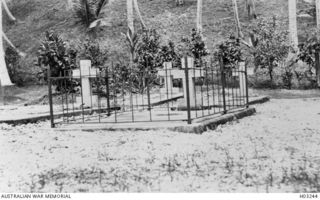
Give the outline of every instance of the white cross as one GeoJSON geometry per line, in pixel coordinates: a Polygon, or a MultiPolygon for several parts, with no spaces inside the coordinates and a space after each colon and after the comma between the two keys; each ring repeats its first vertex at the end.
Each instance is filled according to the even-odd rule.
{"type": "Polygon", "coordinates": [[[189,89],[190,105],[192,106],[196,106],[195,82],[195,78],[200,77],[204,77],[204,70],[194,69],[194,60],[192,57],[188,57],[187,61],[188,63],[188,69],[192,69],[188,71],[188,76],[189,74],[188,80],[187,79],[186,81],[185,68],[186,65],[184,57],[181,61],[183,70],[176,70],[178,69],[172,70],[171,71],[172,76],[173,74],[173,78],[178,78],[183,80],[183,88],[184,94],[185,106],[187,106],[187,101],[186,97],[187,93],[187,89],[186,85],[187,81],[189,82],[189,89]]]}
{"type": "Polygon", "coordinates": [[[83,106],[88,107],[92,107],[93,105],[96,101],[97,97],[92,95],[92,89],[90,83],[90,78],[96,78],[98,73],[96,68],[91,68],[91,60],[80,60],[80,71],[79,69],[73,70],[72,74],[73,78],[81,79],[81,80],[82,100],[79,101],[83,101],[83,106]]]}
{"type": "Polygon", "coordinates": [[[172,62],[166,62],[162,65],[164,65],[164,69],[159,71],[158,70],[158,75],[162,77],[164,77],[164,88],[160,88],[161,94],[167,94],[169,97],[170,99],[175,93],[179,93],[179,88],[174,88],[173,85],[173,76],[171,72],[172,70],[172,62]]]}
{"type": "MultiPolygon", "coordinates": [[[[239,77],[239,81],[240,89],[241,92],[245,92],[246,90],[247,85],[245,73],[245,64],[244,62],[240,62],[239,64],[239,68],[232,71],[232,76],[237,77],[239,77]]],[[[243,95],[245,95],[244,93],[243,95]]]]}

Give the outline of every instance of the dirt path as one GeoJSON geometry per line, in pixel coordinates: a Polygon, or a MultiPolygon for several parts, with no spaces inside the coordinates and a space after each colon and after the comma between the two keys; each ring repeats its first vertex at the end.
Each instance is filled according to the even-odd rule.
{"type": "Polygon", "coordinates": [[[320,98],[309,98],[307,99],[276,99],[262,105],[258,105],[256,115],[218,127],[216,131],[209,131],[202,135],[192,135],[163,131],[151,132],[62,132],[51,130],[48,122],[15,127],[0,124],[0,192],[32,192],[113,192],[117,191],[146,192],[283,192],[320,191],[320,179],[318,175],[320,171],[320,98]]]}

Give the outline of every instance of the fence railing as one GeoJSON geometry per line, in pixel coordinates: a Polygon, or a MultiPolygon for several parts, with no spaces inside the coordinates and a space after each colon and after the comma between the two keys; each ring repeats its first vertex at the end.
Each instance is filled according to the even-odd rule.
{"type": "Polygon", "coordinates": [[[233,68],[227,68],[222,65],[217,65],[212,62],[208,63],[202,63],[200,67],[193,67],[193,59],[182,59],[183,64],[182,68],[172,68],[171,63],[165,63],[163,69],[150,69],[147,65],[144,70],[131,68],[124,68],[118,65],[112,65],[108,67],[99,69],[91,68],[90,61],[82,61],[80,69],[72,70],[62,71],[59,77],[51,77],[48,71],[49,99],[52,128],[57,124],[71,124],[122,123],[173,121],[185,121],[191,124],[194,119],[224,114],[231,111],[248,107],[248,98],[247,75],[245,66],[241,64],[237,67],[233,68]]]}

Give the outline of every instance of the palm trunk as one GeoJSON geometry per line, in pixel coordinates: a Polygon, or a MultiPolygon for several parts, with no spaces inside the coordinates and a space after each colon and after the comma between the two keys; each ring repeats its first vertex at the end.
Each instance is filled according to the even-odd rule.
{"type": "MultiPolygon", "coordinates": [[[[318,52],[316,52],[315,57],[316,55],[316,59],[315,60],[319,62],[316,62],[316,70],[317,84],[319,88],[320,86],[320,61],[319,63],[320,57],[319,59],[320,53],[318,52]]],[[[315,1],[316,5],[316,16],[317,28],[319,31],[320,27],[320,0],[317,0],[315,1]]]]}
{"type": "Polygon", "coordinates": [[[5,0],[1,0],[3,4],[4,9],[9,17],[12,21],[16,21],[16,19],[12,14],[8,8],[7,4],[5,0]]]}
{"type": "Polygon", "coordinates": [[[202,14],[203,6],[203,2],[202,0],[198,0],[197,3],[197,30],[198,32],[202,32],[202,14]]]}
{"type": "Polygon", "coordinates": [[[257,15],[256,17],[255,2],[254,0],[246,0],[246,5],[248,14],[249,20],[254,19],[256,19],[257,15]]]}
{"type": "Polygon", "coordinates": [[[3,36],[2,17],[3,19],[2,10],[2,4],[0,1],[0,78],[1,84],[2,86],[6,86],[13,85],[10,79],[7,68],[5,61],[5,56],[3,42],[3,36]]]}
{"type": "Polygon", "coordinates": [[[233,5],[234,15],[236,26],[237,37],[239,38],[243,38],[243,34],[241,30],[241,25],[240,23],[238,11],[237,0],[231,0],[233,1],[233,5]]]}
{"type": "Polygon", "coordinates": [[[66,8],[67,10],[71,10],[73,7],[73,0],[67,0],[66,8]]]}
{"type": "Polygon", "coordinates": [[[133,0],[134,8],[135,9],[140,20],[141,24],[144,30],[145,28],[146,30],[146,26],[144,22],[141,14],[140,11],[137,0],[133,0]]]}
{"type": "Polygon", "coordinates": [[[296,0],[288,0],[288,4],[289,20],[289,25],[290,41],[294,48],[295,49],[297,50],[298,48],[298,42],[297,25],[297,20],[296,11],[297,13],[296,6],[296,0]]]}
{"type": "Polygon", "coordinates": [[[134,34],[134,24],[133,9],[133,0],[127,0],[127,18],[129,33],[130,31],[133,36],[134,34]]]}

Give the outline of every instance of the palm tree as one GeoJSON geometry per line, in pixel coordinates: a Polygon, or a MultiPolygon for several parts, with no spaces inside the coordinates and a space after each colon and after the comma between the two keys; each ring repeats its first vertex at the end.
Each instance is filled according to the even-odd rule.
{"type": "Polygon", "coordinates": [[[242,38],[244,37],[241,29],[241,25],[240,23],[238,11],[237,0],[232,0],[233,3],[234,17],[236,25],[236,29],[237,35],[238,38],[242,38]]]}
{"type": "Polygon", "coordinates": [[[289,20],[289,25],[290,41],[294,48],[294,49],[298,49],[298,42],[297,25],[297,18],[296,11],[297,13],[296,6],[296,0],[288,0],[288,4],[289,20]]]}
{"type": "Polygon", "coordinates": [[[198,0],[197,3],[197,30],[198,32],[202,32],[202,14],[203,2],[202,0],[198,0]]]}
{"type": "Polygon", "coordinates": [[[146,29],[146,26],[144,22],[141,14],[140,11],[137,0],[133,0],[134,8],[136,11],[138,16],[143,29],[146,29]]]}
{"type": "Polygon", "coordinates": [[[90,30],[94,29],[95,28],[110,25],[104,19],[102,15],[104,9],[109,0],[98,0],[94,2],[90,2],[89,0],[73,0],[72,3],[73,8],[74,12],[74,16],[76,23],[77,24],[81,24],[85,29],[90,30]]]}
{"type": "Polygon", "coordinates": [[[255,0],[246,0],[246,6],[248,14],[249,20],[254,19],[256,19],[257,15],[256,17],[255,3],[255,0]]]}
{"type": "Polygon", "coordinates": [[[315,0],[316,8],[316,18],[317,28],[320,29],[320,0],[315,0]]]}
{"type": "Polygon", "coordinates": [[[127,0],[127,18],[129,33],[131,30],[131,34],[133,35],[135,31],[134,30],[134,23],[133,8],[133,0],[127,0]]]}
{"type": "Polygon", "coordinates": [[[139,7],[137,1],[138,0],[127,0],[127,16],[128,30],[126,34],[123,34],[125,37],[127,41],[127,44],[130,50],[130,65],[132,68],[135,56],[135,51],[137,47],[139,39],[137,33],[135,32],[134,25],[134,10],[136,10],[138,16],[143,29],[147,29],[145,24],[142,18],[139,7]]]}
{"type": "Polygon", "coordinates": [[[15,49],[17,50],[14,46],[6,36],[3,32],[2,23],[2,4],[6,12],[11,20],[16,21],[16,18],[14,18],[7,5],[5,0],[0,0],[1,1],[0,4],[0,76],[1,86],[6,86],[13,85],[13,84],[10,79],[5,61],[5,56],[3,44],[3,38],[15,49]]]}
{"type": "MultiPolygon", "coordinates": [[[[315,62],[316,60],[316,70],[317,84],[319,88],[320,86],[320,56],[319,52],[316,52],[315,57],[316,57],[315,62]]],[[[318,32],[320,29],[320,0],[315,0],[316,6],[316,20],[318,32]]]]}

